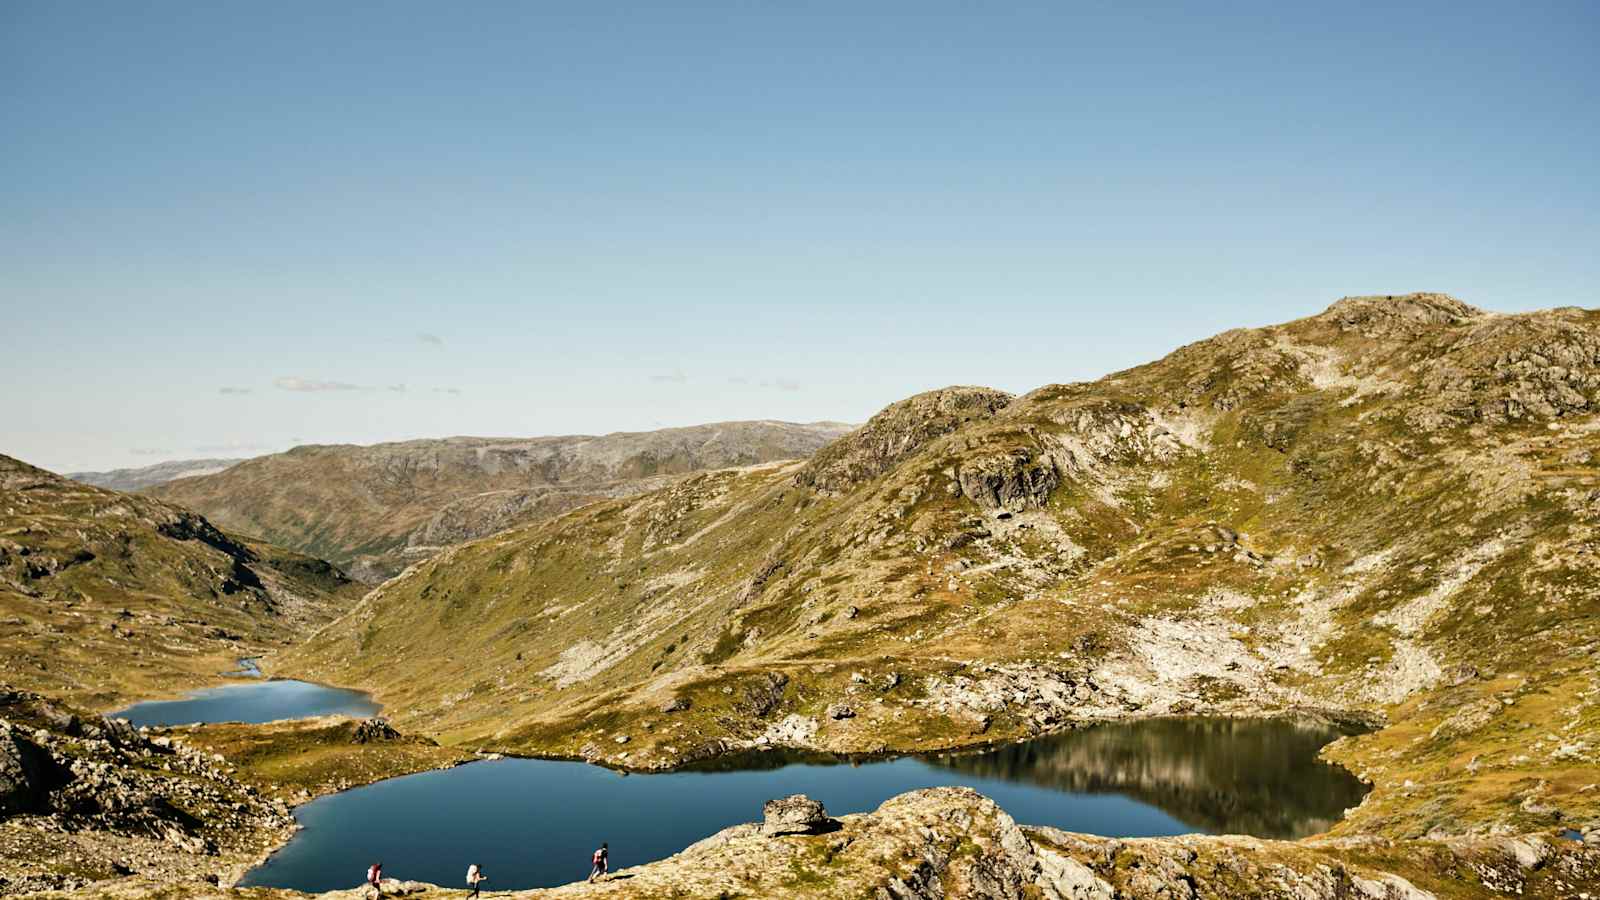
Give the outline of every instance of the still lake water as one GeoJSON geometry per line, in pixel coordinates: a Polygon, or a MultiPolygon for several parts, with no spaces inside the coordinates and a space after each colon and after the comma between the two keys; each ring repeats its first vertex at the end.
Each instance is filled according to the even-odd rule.
{"type": "Polygon", "coordinates": [[[968,785],[992,798],[1019,822],[1115,836],[1157,836],[1201,831],[1295,838],[1325,830],[1364,795],[1365,787],[1347,771],[1316,760],[1317,749],[1343,733],[1327,726],[1278,720],[1170,719],[1096,726],[979,754],[911,757],[857,762],[770,753],[722,759],[694,769],[662,774],[626,776],[584,763],[517,759],[489,761],[397,778],[311,801],[294,813],[305,828],[241,884],[321,891],[355,886],[370,863],[382,860],[389,876],[456,886],[469,863],[481,863],[494,890],[550,886],[584,878],[592,848],[608,840],[615,869],[660,859],[729,825],[759,820],[765,800],[800,792],[822,801],[832,815],[867,811],[905,791],[944,785],[968,785]]]}
{"type": "MultiPolygon", "coordinates": [[[[225,686],[198,691],[181,700],[139,703],[110,715],[127,719],[135,726],[166,726],[213,722],[261,723],[279,720],[327,715],[344,715],[366,717],[376,714],[380,707],[366,693],[289,680],[275,680],[225,686]]],[[[260,677],[257,669],[254,675],[242,668],[241,673],[249,677],[260,677]]]]}

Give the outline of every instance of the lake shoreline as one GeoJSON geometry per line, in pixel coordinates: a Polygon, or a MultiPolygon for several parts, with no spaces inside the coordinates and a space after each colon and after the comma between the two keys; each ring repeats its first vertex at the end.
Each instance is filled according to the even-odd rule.
{"type": "MultiPolygon", "coordinates": [[[[439,748],[463,755],[443,765],[430,762],[382,772],[378,777],[364,778],[335,786],[314,786],[299,797],[285,798],[286,805],[295,813],[293,829],[281,834],[258,854],[228,867],[228,884],[237,884],[289,847],[304,829],[298,810],[312,802],[390,780],[497,759],[575,763],[625,775],[664,775],[719,772],[718,762],[748,757],[756,766],[729,766],[733,770],[777,768],[793,765],[861,765],[909,760],[974,758],[1097,727],[1165,722],[1219,721],[1305,724],[1341,732],[1318,747],[1314,758],[1358,780],[1365,789],[1355,808],[1368,797],[1373,783],[1324,758],[1323,751],[1343,736],[1369,729],[1375,724],[1370,713],[1311,707],[1298,707],[1267,712],[1188,715],[1175,714],[1103,716],[1070,720],[1031,736],[952,742],[943,746],[869,752],[836,752],[801,744],[756,741],[718,742],[688,751],[666,766],[635,766],[580,755],[495,749],[464,744],[439,748]]],[[[238,728],[262,731],[357,719],[344,713],[317,717],[291,717],[253,724],[237,723],[238,728]]],[[[152,731],[199,739],[208,725],[152,726],[152,731]]],[[[294,682],[357,694],[376,704],[370,692],[324,685],[297,679],[270,677],[254,684],[294,682]]],[[[238,684],[199,689],[192,695],[252,687],[238,684]]],[[[1305,840],[1317,837],[1317,833],[1290,839],[1305,840]]],[[[703,834],[685,842],[684,846],[703,838],[703,834]]]]}

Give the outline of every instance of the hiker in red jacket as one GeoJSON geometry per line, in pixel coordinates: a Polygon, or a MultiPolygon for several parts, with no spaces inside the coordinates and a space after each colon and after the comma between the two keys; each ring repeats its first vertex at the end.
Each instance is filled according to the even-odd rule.
{"type": "Polygon", "coordinates": [[[377,897],[383,897],[381,884],[382,878],[382,863],[378,862],[369,867],[367,875],[367,883],[375,892],[377,897]]]}
{"type": "Polygon", "coordinates": [[[598,877],[602,877],[607,874],[608,864],[608,844],[604,842],[592,855],[592,869],[587,880],[592,883],[598,877]]]}

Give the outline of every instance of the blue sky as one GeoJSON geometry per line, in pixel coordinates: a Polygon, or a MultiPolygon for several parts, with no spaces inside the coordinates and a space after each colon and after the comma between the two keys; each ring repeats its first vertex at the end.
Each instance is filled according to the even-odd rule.
{"type": "Polygon", "coordinates": [[[1099,376],[1225,329],[1310,315],[1343,295],[1440,289],[1498,311],[1600,303],[1599,5],[1573,4],[1109,4],[837,3],[788,4],[60,2],[0,3],[0,379],[7,397],[0,451],[60,470],[264,452],[303,442],[364,442],[434,435],[601,432],[744,418],[862,420],[890,401],[939,385],[977,382],[1014,390],[1099,376]]]}

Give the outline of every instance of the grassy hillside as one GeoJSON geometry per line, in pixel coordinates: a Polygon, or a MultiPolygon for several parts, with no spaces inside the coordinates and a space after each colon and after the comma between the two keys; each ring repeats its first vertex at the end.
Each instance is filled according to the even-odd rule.
{"type": "Polygon", "coordinates": [[[1600,509],[1600,312],[1560,309],[1524,315],[1490,314],[1439,294],[1344,299],[1320,315],[1270,328],[1231,331],[1092,383],[1047,386],[1017,398],[977,387],[929,392],[893,406],[813,460],[699,474],[645,496],[606,502],[449,550],[378,590],[280,664],[331,682],[373,688],[402,725],[490,749],[575,755],[636,768],[662,767],[731,747],[778,745],[857,751],[940,747],[1012,739],[1104,717],[1298,710],[1382,727],[1335,744],[1328,753],[1377,783],[1375,792],[1335,830],[1412,837],[1496,828],[1523,831],[1600,818],[1600,557],[1594,552],[1600,509]]]}
{"type": "Polygon", "coordinates": [[[170,693],[214,679],[240,657],[280,648],[333,619],[357,601],[363,589],[326,562],[226,534],[195,513],[150,498],[114,492],[78,483],[0,455],[0,681],[102,709],[128,698],[170,693]]]}
{"type": "Polygon", "coordinates": [[[499,531],[517,523],[544,519],[600,499],[630,496],[668,485],[689,472],[807,456],[850,428],[836,423],[796,424],[764,421],[723,423],[639,433],[523,439],[462,437],[361,446],[307,446],[246,461],[217,474],[175,480],[149,489],[151,494],[199,511],[226,528],[330,560],[365,581],[378,582],[448,546],[499,531]]]}

